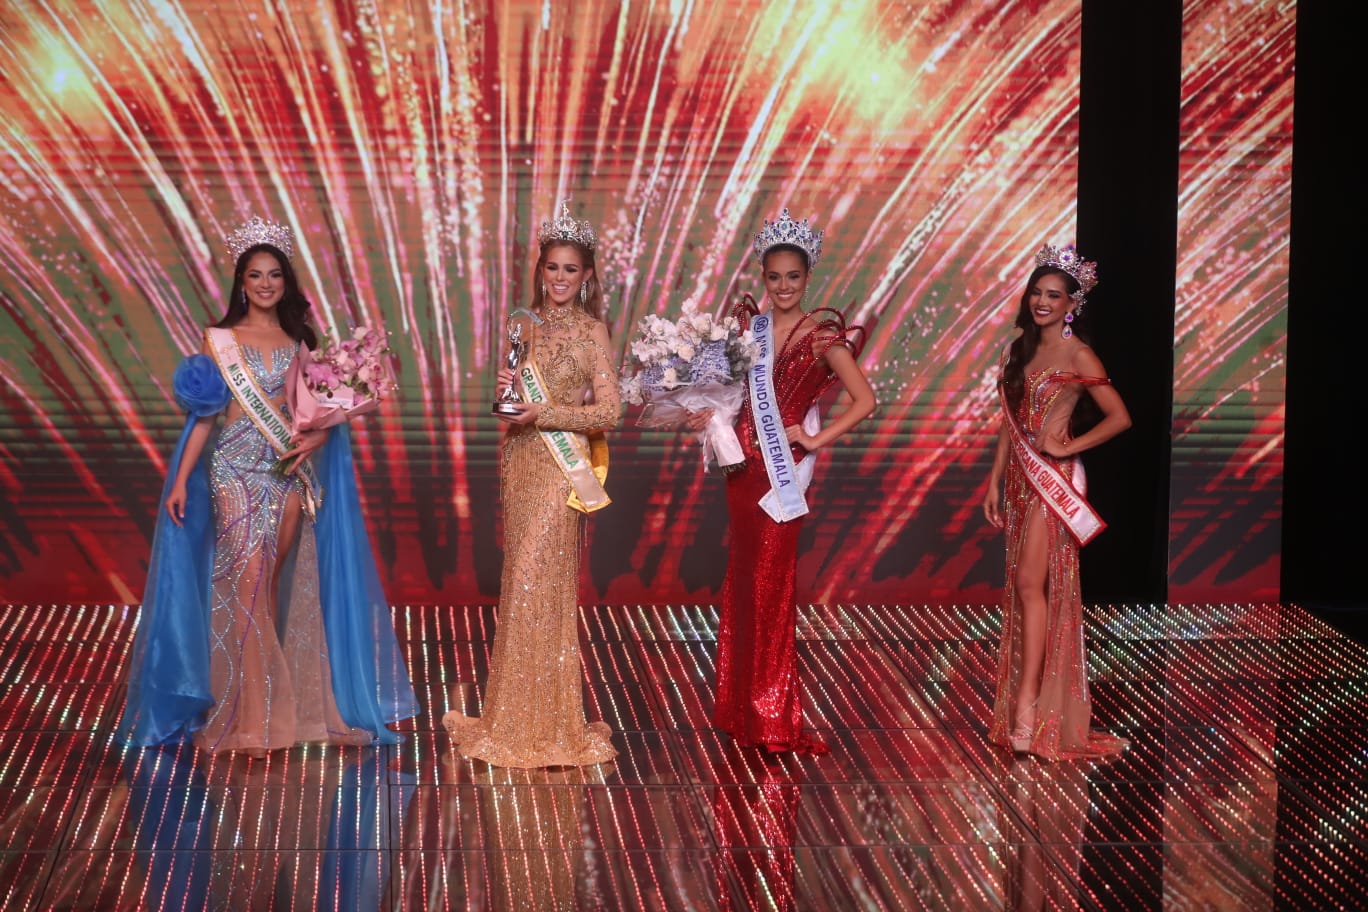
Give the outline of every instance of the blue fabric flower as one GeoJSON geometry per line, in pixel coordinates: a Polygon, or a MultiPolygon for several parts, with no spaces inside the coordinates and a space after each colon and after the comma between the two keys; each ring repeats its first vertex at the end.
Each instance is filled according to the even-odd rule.
{"type": "Polygon", "coordinates": [[[184,358],[177,367],[173,376],[173,388],[176,401],[182,409],[198,417],[206,417],[222,411],[231,400],[231,393],[214,360],[204,353],[195,353],[184,358]]]}
{"type": "Polygon", "coordinates": [[[727,340],[706,341],[698,350],[691,364],[691,380],[695,385],[718,384],[730,384],[734,378],[727,350],[728,346],[727,340]]]}

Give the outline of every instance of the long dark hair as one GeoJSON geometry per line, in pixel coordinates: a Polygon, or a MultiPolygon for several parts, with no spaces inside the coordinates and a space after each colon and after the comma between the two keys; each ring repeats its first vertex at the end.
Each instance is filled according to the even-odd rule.
{"type": "Polygon", "coordinates": [[[312,305],[300,290],[296,275],[287,257],[273,245],[262,243],[249,247],[238,256],[234,269],[234,279],[225,314],[214,326],[218,328],[232,328],[247,315],[248,310],[243,293],[243,275],[247,264],[256,253],[267,253],[276,260],[282,272],[285,288],[275,310],[281,327],[295,342],[303,342],[311,350],[317,348],[317,334],[307,322],[312,305]]]}
{"type": "Polygon", "coordinates": [[[583,269],[592,270],[592,276],[585,280],[587,287],[587,300],[582,302],[576,297],[572,303],[593,318],[602,321],[603,292],[593,250],[584,244],[567,239],[556,239],[548,242],[541,247],[534,269],[531,309],[540,314],[543,309],[546,298],[543,288],[542,272],[549,252],[556,247],[571,247],[580,253],[583,269]]]}
{"type": "MultiPolygon", "coordinates": [[[[1041,327],[1037,325],[1032,315],[1030,300],[1032,290],[1044,276],[1059,275],[1064,281],[1068,294],[1075,295],[1081,287],[1077,279],[1064,270],[1051,266],[1039,266],[1030,274],[1020,299],[1015,325],[1021,330],[1010,346],[1008,360],[1003,370],[1001,379],[1009,405],[1014,412],[1019,408],[1025,393],[1025,366],[1031,361],[1038,349],[1041,336],[1041,327]]],[[[1089,396],[1083,396],[1074,410],[1071,423],[1073,434],[1082,433],[1080,429],[1095,422],[1099,414],[1089,396]]],[[[1076,309],[1074,321],[1070,325],[1074,334],[1082,341],[1090,344],[1089,334],[1080,309],[1076,309]]]]}

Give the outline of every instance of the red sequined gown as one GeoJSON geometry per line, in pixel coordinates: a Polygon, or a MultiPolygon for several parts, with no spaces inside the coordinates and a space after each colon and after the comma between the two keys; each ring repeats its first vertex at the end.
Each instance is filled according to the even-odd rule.
{"type": "MultiPolygon", "coordinates": [[[[796,659],[796,565],[802,518],[777,524],[758,504],[770,487],[748,398],[741,410],[736,430],[745,454],[745,467],[727,476],[727,494],[730,522],[729,563],[722,591],[722,606],[718,635],[715,723],[743,746],[765,746],[773,750],[826,751],[821,741],[803,734],[801,692],[796,659]]],[[[773,368],[774,386],[784,427],[801,423],[808,410],[836,379],[823,357],[831,345],[846,344],[858,355],[861,344],[852,343],[847,336],[862,330],[846,327],[841,313],[828,309],[814,309],[783,339],[774,339],[778,356],[773,368]]],[[[743,330],[755,314],[746,303],[736,308],[743,330]]],[[[792,449],[795,463],[806,454],[797,445],[792,449]]]]}
{"type": "MultiPolygon", "coordinates": [[[[1016,458],[1010,457],[1006,468],[1003,506],[1007,556],[1003,606],[1003,623],[994,707],[989,739],[996,744],[1010,747],[1010,732],[1015,725],[1015,696],[1020,685],[1022,662],[1022,606],[1015,587],[1019,558],[1030,519],[1036,511],[1042,514],[1048,545],[1046,594],[1047,606],[1045,653],[1030,752],[1046,759],[1098,757],[1120,753],[1128,743],[1122,738],[1090,730],[1090,697],[1088,688],[1077,542],[1064,522],[1045,507],[1016,458]]],[[[1085,386],[1110,383],[1106,378],[1085,377],[1072,372],[1039,370],[1028,375],[1022,400],[1015,420],[1033,441],[1040,439],[1046,426],[1060,426],[1066,440],[1069,418],[1085,386]]],[[[1068,477],[1073,473],[1073,460],[1041,455],[1068,477]]]]}

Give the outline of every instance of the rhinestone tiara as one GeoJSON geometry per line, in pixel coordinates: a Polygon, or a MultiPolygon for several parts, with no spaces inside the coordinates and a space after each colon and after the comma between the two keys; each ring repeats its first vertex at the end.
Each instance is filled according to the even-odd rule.
{"type": "Polygon", "coordinates": [[[1059,269],[1071,275],[1079,284],[1080,290],[1077,294],[1077,300],[1081,304],[1084,297],[1097,283],[1096,262],[1084,260],[1077,252],[1075,246],[1071,244],[1061,247],[1045,244],[1035,255],[1036,267],[1051,267],[1059,269]]]}
{"type": "Polygon", "coordinates": [[[591,225],[587,220],[577,220],[571,214],[569,208],[569,198],[561,201],[558,215],[554,220],[544,221],[539,228],[537,235],[539,246],[543,247],[554,241],[569,241],[583,246],[592,251],[596,247],[597,239],[591,225]]]}
{"type": "Polygon", "coordinates": [[[757,261],[763,262],[765,254],[774,246],[784,244],[796,246],[806,252],[809,268],[815,267],[820,256],[823,232],[813,230],[806,218],[799,222],[791,218],[789,210],[786,206],[777,220],[772,222],[766,219],[763,228],[756,236],[753,249],[757,261]]]}
{"type": "Polygon", "coordinates": [[[286,226],[267,221],[258,216],[253,216],[226,236],[225,241],[227,249],[235,262],[248,249],[259,244],[267,244],[279,250],[288,258],[292,257],[293,243],[291,230],[286,226]]]}

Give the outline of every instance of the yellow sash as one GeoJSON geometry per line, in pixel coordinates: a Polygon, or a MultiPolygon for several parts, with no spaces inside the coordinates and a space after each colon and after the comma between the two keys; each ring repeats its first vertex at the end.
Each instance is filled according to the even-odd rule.
{"type": "MultiPolygon", "coordinates": [[[[606,436],[602,432],[589,435],[558,429],[538,431],[557,464],[570,482],[572,490],[567,505],[581,512],[589,513],[609,505],[611,501],[603,487],[608,468],[608,450],[606,436]]],[[[542,404],[549,402],[544,382],[530,357],[519,367],[519,375],[528,402],[542,404]]]]}

